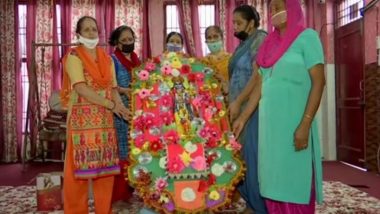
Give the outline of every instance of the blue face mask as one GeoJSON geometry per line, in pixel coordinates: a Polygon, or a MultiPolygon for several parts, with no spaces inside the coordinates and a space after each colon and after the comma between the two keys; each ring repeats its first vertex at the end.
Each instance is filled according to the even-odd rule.
{"type": "Polygon", "coordinates": [[[175,44],[171,43],[167,43],[167,51],[172,52],[178,52],[182,51],[182,45],[175,44]]]}

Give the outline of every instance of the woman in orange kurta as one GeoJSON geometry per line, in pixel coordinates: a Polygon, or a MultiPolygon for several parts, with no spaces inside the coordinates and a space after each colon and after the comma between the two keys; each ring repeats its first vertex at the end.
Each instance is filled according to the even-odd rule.
{"type": "Polygon", "coordinates": [[[76,32],[81,44],[77,47],[70,50],[63,60],[64,70],[64,79],[61,97],[64,105],[68,106],[67,143],[67,147],[64,170],[64,212],[70,214],[88,214],[88,181],[92,180],[95,203],[95,212],[103,214],[111,213],[111,199],[114,180],[114,176],[120,173],[120,168],[118,164],[117,144],[113,119],[113,113],[121,117],[128,118],[129,111],[124,107],[116,90],[117,84],[116,84],[113,64],[109,55],[101,48],[97,47],[98,39],[98,30],[96,20],[91,17],[85,16],[78,20],[76,32]]]}

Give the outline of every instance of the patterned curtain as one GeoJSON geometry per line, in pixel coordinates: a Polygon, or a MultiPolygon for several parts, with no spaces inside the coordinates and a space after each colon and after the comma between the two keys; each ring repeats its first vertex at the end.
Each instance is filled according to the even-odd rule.
{"type": "Polygon", "coordinates": [[[9,0],[4,0],[0,2],[0,64],[1,86],[1,109],[0,113],[1,125],[1,137],[5,140],[1,143],[0,152],[1,161],[6,162],[14,162],[18,160],[18,153],[21,147],[21,126],[19,117],[22,115],[18,106],[23,106],[18,103],[19,97],[17,96],[18,88],[17,88],[19,84],[16,84],[20,77],[19,69],[20,65],[17,48],[18,44],[18,34],[17,29],[18,23],[15,17],[18,17],[17,8],[17,1],[9,0]]]}
{"type": "Polygon", "coordinates": [[[143,15],[142,17],[143,11],[143,0],[115,0],[115,27],[117,27],[121,25],[127,25],[131,27],[134,31],[136,35],[135,52],[139,55],[137,56],[142,56],[142,52],[143,30],[143,15]]]}
{"type": "Polygon", "coordinates": [[[202,57],[202,49],[199,29],[200,29],[199,25],[198,6],[198,1],[182,0],[177,0],[177,6],[179,14],[179,22],[181,31],[184,37],[186,49],[190,55],[198,57],[202,57]]]}
{"type": "Polygon", "coordinates": [[[261,20],[260,23],[260,27],[258,27],[264,30],[267,31],[268,27],[268,23],[267,21],[269,17],[268,16],[268,1],[264,0],[247,0],[247,4],[252,6],[256,8],[256,9],[260,15],[261,20]]]}

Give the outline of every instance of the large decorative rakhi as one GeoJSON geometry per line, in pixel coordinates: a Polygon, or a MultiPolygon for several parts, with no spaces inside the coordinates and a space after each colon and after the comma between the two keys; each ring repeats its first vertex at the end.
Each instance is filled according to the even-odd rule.
{"type": "Polygon", "coordinates": [[[130,165],[128,169],[128,180],[135,188],[146,204],[160,212],[167,213],[201,213],[208,210],[217,211],[231,202],[231,197],[236,185],[241,179],[245,170],[239,156],[240,145],[235,139],[229,128],[224,97],[221,94],[220,85],[214,77],[212,68],[206,66],[201,61],[178,54],[170,52],[148,61],[132,72],[133,81],[132,86],[132,110],[134,114],[131,126],[129,142],[130,150],[130,165]]]}

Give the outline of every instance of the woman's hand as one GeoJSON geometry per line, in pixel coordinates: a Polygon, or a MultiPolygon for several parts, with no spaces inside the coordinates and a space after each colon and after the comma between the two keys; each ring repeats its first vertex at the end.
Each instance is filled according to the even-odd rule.
{"type": "Polygon", "coordinates": [[[132,114],[131,113],[123,104],[118,102],[114,102],[114,107],[110,110],[119,117],[123,118],[128,121],[129,120],[132,118],[132,114]]]}
{"type": "Polygon", "coordinates": [[[234,101],[230,104],[228,109],[229,113],[229,116],[230,122],[233,122],[238,116],[240,112],[240,104],[239,102],[235,100],[236,101],[234,101]]]}
{"type": "Polygon", "coordinates": [[[294,143],[295,149],[296,151],[300,151],[306,149],[307,149],[308,145],[309,136],[310,128],[310,123],[305,122],[301,122],[299,126],[297,128],[294,134],[294,143]]]}
{"type": "Polygon", "coordinates": [[[243,117],[238,117],[233,123],[232,129],[236,139],[238,139],[240,134],[244,127],[247,121],[248,120],[241,118],[243,117]]]}
{"type": "Polygon", "coordinates": [[[123,95],[130,96],[132,93],[132,89],[128,88],[120,87],[118,87],[118,90],[120,94],[125,94],[123,95]]]}

